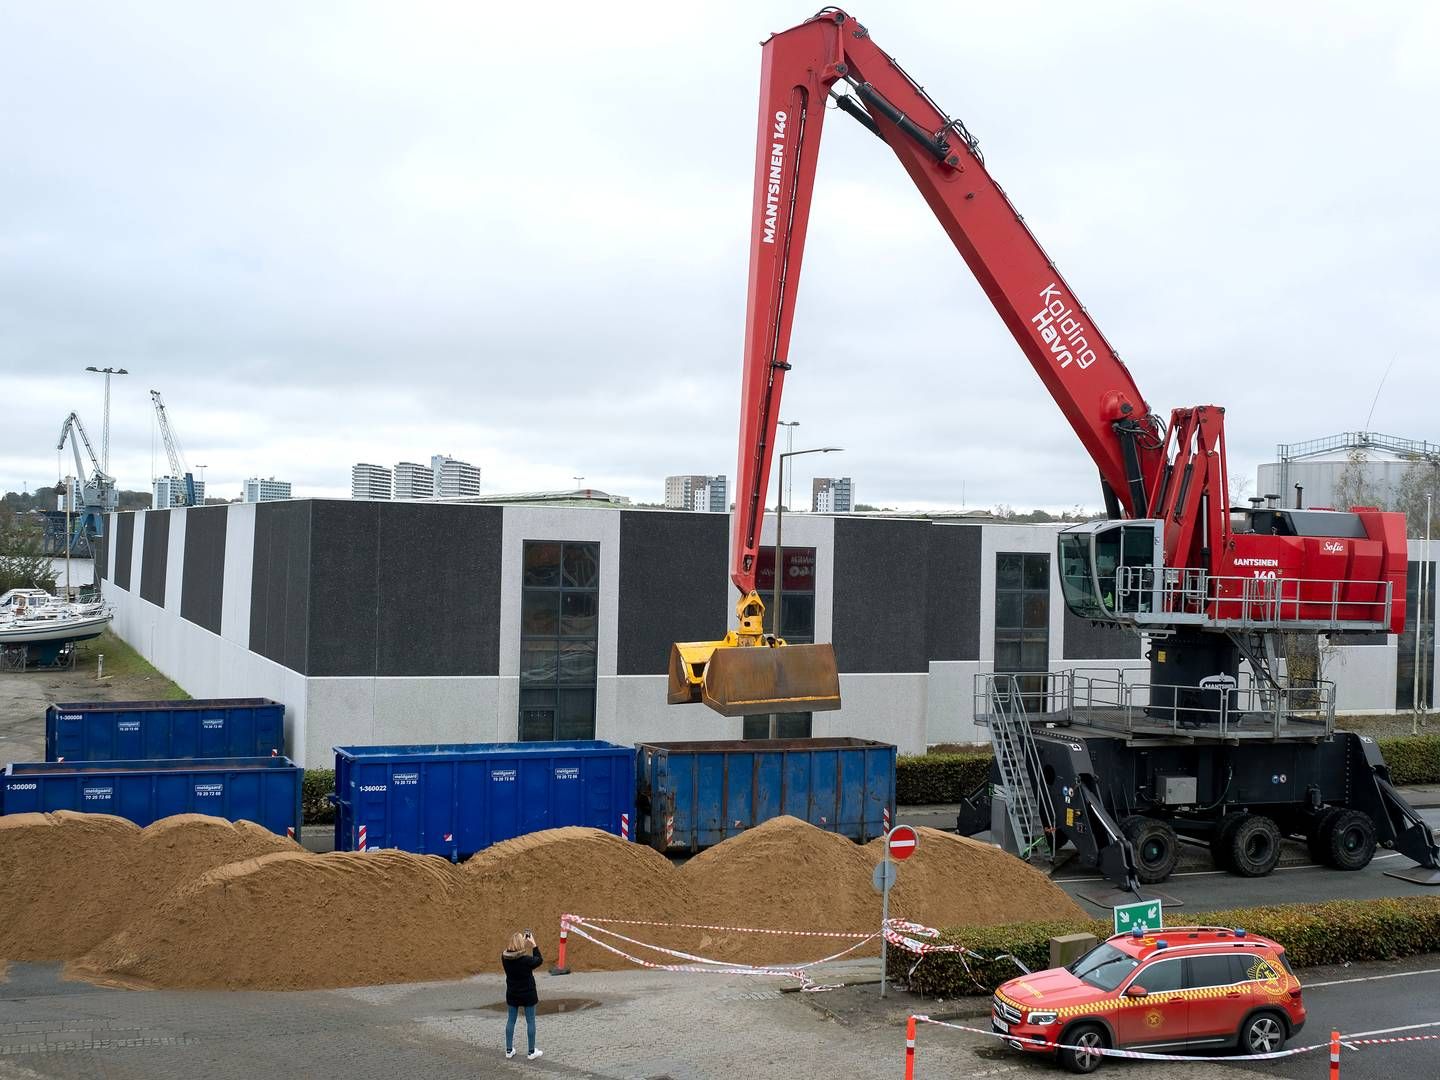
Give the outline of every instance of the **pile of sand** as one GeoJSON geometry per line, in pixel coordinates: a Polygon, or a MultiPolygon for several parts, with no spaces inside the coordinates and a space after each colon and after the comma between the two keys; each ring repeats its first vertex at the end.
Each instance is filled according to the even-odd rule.
{"type": "Polygon", "coordinates": [[[120,817],[63,812],[0,816],[0,913],[0,957],[21,961],[50,961],[78,956],[126,926],[136,914],[148,910],[177,886],[194,880],[208,870],[274,851],[303,852],[300,846],[255,824],[193,814],[172,816],[143,829],[120,817]]]}
{"type": "MultiPolygon", "coordinates": [[[[653,850],[594,829],[568,828],[532,834],[496,845],[457,867],[441,859],[392,851],[312,855],[257,828],[191,817],[170,819],[142,830],[107,817],[60,814],[0,818],[0,908],[12,916],[0,929],[0,955],[14,959],[69,959],[69,973],[96,981],[151,987],[298,989],[449,979],[498,970],[498,953],[513,930],[532,927],[551,961],[560,914],[797,930],[868,931],[879,924],[880,900],[870,885],[880,843],[863,847],[790,817],[771,820],[677,867],[653,850]]],[[[1079,916],[1077,906],[1043,875],[993,847],[923,829],[918,852],[900,868],[891,915],[940,926],[1079,916]]],[[[616,926],[635,938],[729,961],[764,963],[815,958],[848,944],[829,939],[616,926]]],[[[577,969],[626,969],[628,962],[572,935],[570,964],[577,969]]]]}

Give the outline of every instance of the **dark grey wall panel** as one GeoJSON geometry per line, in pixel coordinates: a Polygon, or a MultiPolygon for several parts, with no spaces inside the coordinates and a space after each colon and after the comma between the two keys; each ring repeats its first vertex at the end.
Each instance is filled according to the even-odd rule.
{"type": "MultiPolygon", "coordinates": [[[[252,568],[250,650],[303,674],[308,673],[306,654],[309,622],[311,538],[310,525],[312,502],[305,500],[257,504],[252,568]]],[[[334,551],[343,551],[346,537],[336,537],[324,550],[324,559],[331,559],[334,551]]],[[[363,587],[373,589],[373,577],[363,587]]]]}
{"type": "Polygon", "coordinates": [[[147,511],[144,524],[140,590],[141,598],[163,608],[165,603],[170,510],[147,511]]]}
{"type": "Polygon", "coordinates": [[[621,513],[617,671],[621,675],[666,674],[671,644],[678,641],[712,640],[723,636],[727,600],[735,595],[727,575],[729,515],[683,512],[626,511],[621,513]]]}
{"type": "MultiPolygon", "coordinates": [[[[414,509],[407,504],[361,501],[316,501],[305,504],[313,508],[311,526],[316,555],[309,585],[310,619],[317,631],[310,636],[307,673],[313,676],[375,675],[377,653],[377,625],[386,616],[380,607],[378,553],[380,513],[414,509]]],[[[435,607],[407,630],[424,635],[421,624],[431,622],[447,601],[438,582],[423,583],[426,568],[422,558],[413,559],[417,590],[435,607]]],[[[404,551],[394,551],[390,558],[406,558],[404,551]]]]}
{"type": "Polygon", "coordinates": [[[935,524],[929,527],[927,569],[926,620],[927,658],[936,661],[979,660],[980,652],[981,532],[979,526],[935,524]]]}
{"type": "Polygon", "coordinates": [[[221,632],[227,518],[229,508],[222,506],[193,508],[187,511],[182,574],[181,613],[182,617],[216,634],[221,632]]]}
{"type": "MultiPolygon", "coordinates": [[[[1062,655],[1067,660],[1102,659],[1117,659],[1134,660],[1142,657],[1142,642],[1138,634],[1113,627],[1094,624],[1075,615],[1066,607],[1064,611],[1062,655]]],[[[1063,598],[1054,594],[1052,601],[1063,605],[1063,598]]]]}
{"type": "Polygon", "coordinates": [[[835,519],[835,542],[832,637],[840,673],[923,672],[928,670],[926,639],[926,584],[929,540],[933,527],[926,521],[839,519],[835,519]]]}
{"type": "Polygon", "coordinates": [[[114,514],[116,555],[113,583],[128,591],[131,587],[131,571],[133,551],[134,521],[135,517],[134,511],[114,514]]]}
{"type": "MultiPolygon", "coordinates": [[[[377,502],[378,532],[377,582],[372,598],[379,599],[372,668],[378,676],[493,676],[499,673],[502,508],[498,507],[377,502]]],[[[316,585],[324,585],[324,601],[317,588],[312,611],[312,674],[351,674],[350,665],[363,666],[365,657],[331,653],[319,628],[328,627],[334,594],[326,578],[316,585]]],[[[324,536],[317,525],[330,520],[329,507],[346,504],[318,503],[316,537],[324,536]]]]}
{"type": "Polygon", "coordinates": [[[112,513],[102,515],[101,520],[104,533],[98,540],[95,546],[95,558],[94,574],[96,583],[110,579],[109,556],[109,546],[115,524],[116,515],[112,513]]]}

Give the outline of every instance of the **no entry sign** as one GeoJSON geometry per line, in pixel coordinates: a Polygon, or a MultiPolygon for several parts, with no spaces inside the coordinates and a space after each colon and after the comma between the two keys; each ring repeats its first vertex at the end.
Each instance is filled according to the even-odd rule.
{"type": "Polygon", "coordinates": [[[898,825],[890,831],[887,837],[887,847],[889,858],[898,861],[902,861],[914,854],[918,843],[918,835],[912,827],[904,825],[898,825]]]}

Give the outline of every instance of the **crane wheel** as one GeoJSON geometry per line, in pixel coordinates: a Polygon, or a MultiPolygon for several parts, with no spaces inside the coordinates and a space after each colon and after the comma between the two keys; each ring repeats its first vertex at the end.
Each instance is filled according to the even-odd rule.
{"type": "Polygon", "coordinates": [[[1122,820],[1119,827],[1133,847],[1138,879],[1143,884],[1153,884],[1166,880],[1173,872],[1179,856],[1179,839],[1174,829],[1168,822],[1142,815],[1132,815],[1122,820]]]}
{"type": "Polygon", "coordinates": [[[1309,821],[1306,830],[1307,844],[1312,861],[1318,864],[1328,864],[1330,860],[1329,844],[1333,824],[1338,815],[1343,812],[1341,808],[1327,807],[1317,812],[1309,821]]]}
{"type": "Polygon", "coordinates": [[[1330,821],[1326,838],[1327,846],[1326,861],[1336,869],[1348,871],[1358,870],[1368,865],[1374,854],[1377,840],[1375,824],[1370,815],[1356,809],[1342,809],[1330,821]]]}
{"type": "Polygon", "coordinates": [[[1242,877],[1260,877],[1268,875],[1279,862],[1282,836],[1277,823],[1267,815],[1249,814],[1230,831],[1227,854],[1232,872],[1242,877]]]}
{"type": "Polygon", "coordinates": [[[1222,870],[1233,870],[1229,856],[1230,833],[1249,816],[1246,812],[1237,811],[1228,813],[1221,817],[1214,827],[1209,844],[1215,868],[1222,870]]]}

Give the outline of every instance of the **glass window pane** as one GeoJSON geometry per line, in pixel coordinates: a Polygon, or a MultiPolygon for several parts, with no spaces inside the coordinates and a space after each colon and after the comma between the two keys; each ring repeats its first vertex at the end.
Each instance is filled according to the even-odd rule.
{"type": "Polygon", "coordinates": [[[598,602],[598,592],[577,592],[567,590],[558,595],[562,596],[559,630],[560,635],[566,637],[582,637],[593,638],[597,636],[598,602]]]}
{"type": "Polygon", "coordinates": [[[538,642],[522,642],[520,661],[520,674],[521,684],[532,683],[555,683],[558,674],[556,645],[555,641],[542,641],[538,642]]]}
{"type": "Polygon", "coordinates": [[[548,741],[554,739],[555,713],[553,709],[522,709],[520,715],[519,736],[521,741],[548,741]]]}
{"type": "Polygon", "coordinates": [[[559,642],[559,681],[566,684],[583,683],[594,685],[596,681],[596,642],[592,640],[567,640],[559,642]]]}
{"type": "Polygon", "coordinates": [[[777,714],[777,736],[784,739],[807,738],[811,736],[812,722],[812,714],[808,712],[800,713],[777,714]]]}
{"type": "Polygon", "coordinates": [[[552,590],[526,589],[523,594],[522,605],[522,621],[521,630],[522,636],[541,637],[554,637],[559,627],[560,593],[552,590]]]}
{"type": "Polygon", "coordinates": [[[1048,649],[1045,643],[1039,642],[1026,641],[1021,647],[1021,669],[1028,671],[1045,671],[1048,667],[1048,649]]]}
{"type": "Polygon", "coordinates": [[[1023,611],[1023,626],[1028,629],[1038,629],[1043,630],[1048,628],[1048,595],[1043,593],[1030,592],[1024,594],[1023,611]]]}
{"type": "Polygon", "coordinates": [[[560,691],[560,704],[556,730],[558,739],[590,739],[594,737],[595,723],[595,693],[593,689],[560,691]]]}
{"type": "Polygon", "coordinates": [[[995,648],[995,669],[1000,672],[1011,672],[1020,670],[1020,643],[1016,641],[1001,641],[997,640],[995,648]]]}
{"type": "Polygon", "coordinates": [[[782,637],[793,643],[812,643],[814,635],[814,614],[815,598],[812,593],[793,595],[787,591],[783,595],[783,617],[781,627],[782,637]]]}
{"type": "Polygon", "coordinates": [[[563,583],[565,587],[595,588],[598,583],[598,569],[599,545],[594,543],[566,543],[564,547],[563,564],[563,583]]]}
{"type": "Polygon", "coordinates": [[[521,688],[520,693],[520,706],[522,710],[534,708],[539,709],[554,709],[556,704],[556,692],[554,687],[548,688],[521,688]]]}
{"type": "Polygon", "coordinates": [[[757,714],[743,716],[743,723],[742,738],[747,740],[760,739],[767,739],[769,735],[770,714],[757,714]]]}
{"type": "Polygon", "coordinates": [[[1135,983],[1143,987],[1151,994],[1181,990],[1181,960],[1175,959],[1152,964],[1139,972],[1135,979],[1135,983]]]}
{"type": "Polygon", "coordinates": [[[1002,589],[1013,588],[1021,588],[1023,579],[1022,570],[1023,556],[1019,554],[997,554],[997,587],[1002,589]]]}
{"type": "Polygon", "coordinates": [[[561,544],[548,542],[526,541],[524,551],[524,563],[523,584],[529,586],[557,587],[560,583],[560,566],[561,544]]]}
{"type": "Polygon", "coordinates": [[[1228,985],[1232,980],[1229,955],[1213,955],[1188,958],[1189,972],[1187,978],[1187,988],[1199,988],[1228,985]]]}
{"type": "Polygon", "coordinates": [[[1027,554],[1024,559],[1024,587],[1027,589],[1044,590],[1048,591],[1050,581],[1049,576],[1049,554],[1027,554]]]}
{"type": "Polygon", "coordinates": [[[996,609],[995,624],[997,628],[1017,629],[1022,626],[1022,594],[1017,592],[1005,592],[996,594],[996,609]]]}

